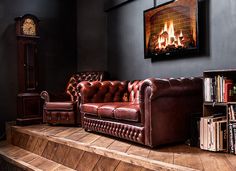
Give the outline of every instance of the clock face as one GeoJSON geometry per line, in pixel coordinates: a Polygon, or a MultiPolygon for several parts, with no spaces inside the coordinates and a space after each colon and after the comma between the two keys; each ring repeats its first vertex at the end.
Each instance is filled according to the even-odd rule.
{"type": "Polygon", "coordinates": [[[22,28],[23,34],[33,36],[37,35],[36,34],[36,24],[35,26],[34,20],[30,19],[31,18],[26,18],[23,23],[22,28]]]}

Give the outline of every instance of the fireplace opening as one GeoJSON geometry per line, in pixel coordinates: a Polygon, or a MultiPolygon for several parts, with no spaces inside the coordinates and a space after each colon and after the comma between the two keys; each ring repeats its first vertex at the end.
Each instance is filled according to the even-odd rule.
{"type": "Polygon", "coordinates": [[[166,56],[170,55],[174,55],[178,53],[181,53],[186,50],[196,49],[198,47],[197,36],[197,4],[196,0],[180,0],[170,3],[166,4],[144,12],[145,26],[145,55],[146,57],[162,55],[166,56]]]}

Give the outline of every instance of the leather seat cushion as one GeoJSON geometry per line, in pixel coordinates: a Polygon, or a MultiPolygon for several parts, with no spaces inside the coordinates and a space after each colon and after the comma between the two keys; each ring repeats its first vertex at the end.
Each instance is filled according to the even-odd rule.
{"type": "Polygon", "coordinates": [[[130,105],[126,105],[116,108],[116,110],[114,112],[114,118],[118,120],[123,120],[128,121],[139,122],[140,120],[141,115],[140,114],[140,108],[138,104],[128,104],[130,105]]]}
{"type": "Polygon", "coordinates": [[[98,116],[102,118],[108,118],[117,120],[130,121],[135,122],[139,122],[140,120],[140,109],[138,104],[134,104],[129,102],[113,102],[109,103],[86,103],[81,105],[81,112],[84,113],[86,114],[84,115],[89,115],[98,116]]]}
{"type": "Polygon", "coordinates": [[[98,114],[98,108],[103,105],[105,104],[103,103],[86,103],[81,105],[81,109],[80,109],[82,113],[93,115],[97,116],[98,114]]]}
{"type": "Polygon", "coordinates": [[[74,103],[72,102],[46,102],[44,108],[46,110],[64,110],[68,111],[69,110],[73,110],[74,103]]]}
{"type": "Polygon", "coordinates": [[[104,105],[100,106],[98,109],[98,116],[102,117],[113,118],[114,118],[114,111],[117,110],[115,109],[124,105],[124,102],[115,102],[113,103],[104,103],[104,105]]]}

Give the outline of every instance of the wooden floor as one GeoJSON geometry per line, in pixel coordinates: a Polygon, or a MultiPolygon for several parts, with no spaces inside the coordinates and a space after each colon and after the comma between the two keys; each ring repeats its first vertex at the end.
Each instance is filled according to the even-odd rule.
{"type": "Polygon", "coordinates": [[[4,145],[0,146],[0,155],[8,155],[21,162],[24,162],[29,165],[32,164],[35,168],[39,165],[41,166],[40,170],[45,170],[45,166],[49,170],[86,170],[114,170],[118,171],[129,170],[138,170],[142,171],[159,170],[179,170],[186,171],[194,170],[217,171],[231,171],[236,170],[236,156],[234,155],[222,153],[217,153],[205,151],[185,145],[179,145],[160,147],[153,149],[128,142],[122,141],[105,136],[87,132],[80,128],[48,126],[49,125],[36,125],[32,126],[23,127],[15,126],[11,128],[11,134],[8,134],[8,139],[14,145],[4,145]],[[44,165],[41,163],[47,163],[51,168],[44,165]]]}

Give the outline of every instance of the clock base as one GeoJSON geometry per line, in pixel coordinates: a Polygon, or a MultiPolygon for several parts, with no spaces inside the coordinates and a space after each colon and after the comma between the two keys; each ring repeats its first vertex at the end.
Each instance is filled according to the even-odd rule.
{"type": "Polygon", "coordinates": [[[23,125],[27,124],[28,125],[32,124],[41,123],[42,121],[42,105],[40,97],[41,96],[37,93],[22,93],[17,95],[17,125],[23,125]]]}
{"type": "Polygon", "coordinates": [[[31,125],[38,124],[42,124],[42,117],[37,117],[33,118],[24,118],[26,119],[18,118],[16,120],[16,125],[22,126],[25,125],[31,125]]]}

